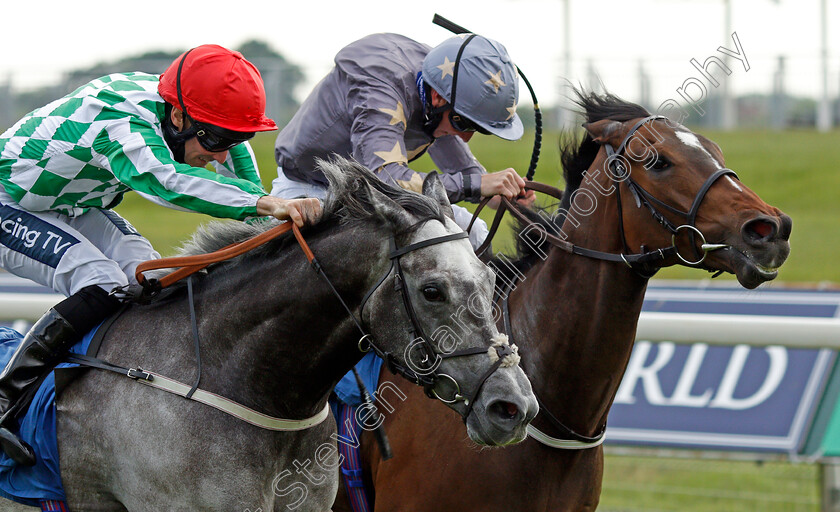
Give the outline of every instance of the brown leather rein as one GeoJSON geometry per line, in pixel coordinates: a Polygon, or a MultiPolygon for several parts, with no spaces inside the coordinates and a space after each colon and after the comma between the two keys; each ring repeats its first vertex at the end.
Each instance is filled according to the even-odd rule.
{"type": "MultiPolygon", "coordinates": [[[[362,335],[359,341],[359,349],[364,352],[372,350],[385,361],[390,371],[400,374],[426,389],[427,395],[448,403],[463,401],[466,408],[463,418],[465,422],[471,412],[477,397],[487,379],[508,360],[507,356],[515,353],[515,348],[503,342],[491,347],[475,347],[444,353],[437,352],[424,333],[407,291],[400,260],[403,255],[425,247],[469,237],[466,231],[432,238],[402,247],[397,247],[394,237],[390,239],[391,250],[388,256],[392,263],[385,275],[365,294],[360,309],[372,294],[391,274],[395,274],[395,290],[400,291],[411,325],[412,339],[422,340],[422,347],[426,352],[427,359],[436,363],[444,359],[487,354],[490,348],[494,349],[498,357],[487,371],[483,374],[474,390],[462,394],[460,383],[450,376],[439,372],[434,367],[419,374],[409,365],[404,365],[396,360],[393,355],[381,349],[362,325],[362,320],[354,315],[321,267],[296,225],[291,222],[286,222],[247,240],[227,246],[217,251],[201,255],[167,258],[142,262],[136,269],[135,276],[145,295],[151,297],[164,288],[205,268],[211,264],[227,260],[251,250],[285,233],[291,229],[311,266],[323,278],[356,325],[362,335]],[[452,399],[442,398],[434,389],[441,377],[453,382],[457,390],[452,399]],[[146,279],[143,273],[151,270],[175,268],[178,269],[158,279],[146,279]]],[[[194,327],[196,342],[198,347],[197,332],[194,327]]]]}
{"type": "Polygon", "coordinates": [[[146,292],[155,293],[168,286],[205,268],[211,264],[227,260],[245,253],[291,230],[310,263],[314,260],[314,255],[302,236],[298,227],[292,222],[285,222],[245,241],[232,244],[213,252],[199,255],[164,258],[155,260],[146,261],[137,266],[135,273],[136,279],[146,292]],[[147,279],[143,273],[153,270],[164,269],[175,268],[178,269],[158,279],[147,279]]]}
{"type": "MultiPolygon", "coordinates": [[[[531,224],[532,221],[525,216],[512,201],[503,196],[499,196],[501,200],[501,204],[497,210],[493,220],[488,234],[484,242],[474,251],[480,259],[490,246],[491,242],[497,231],[505,212],[508,211],[525,225],[531,224]]],[[[563,191],[555,187],[542,183],[531,181],[526,181],[525,190],[532,190],[546,194],[556,199],[561,200],[563,196],[563,191]]],[[[469,232],[481,211],[493,197],[484,197],[479,204],[466,230],[469,232]]],[[[553,235],[542,230],[551,242],[551,243],[562,247],[567,246],[569,247],[568,251],[571,252],[572,244],[553,235]]]]}

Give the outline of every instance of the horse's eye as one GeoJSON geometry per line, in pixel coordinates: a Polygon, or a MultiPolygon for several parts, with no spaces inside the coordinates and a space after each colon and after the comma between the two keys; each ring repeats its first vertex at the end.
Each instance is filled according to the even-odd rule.
{"type": "Polygon", "coordinates": [[[422,292],[426,300],[432,302],[443,302],[445,299],[443,292],[435,286],[428,285],[423,288],[422,292]]]}
{"type": "Polygon", "coordinates": [[[655,171],[662,171],[666,169],[671,167],[671,164],[666,158],[659,156],[648,168],[655,171]]]}

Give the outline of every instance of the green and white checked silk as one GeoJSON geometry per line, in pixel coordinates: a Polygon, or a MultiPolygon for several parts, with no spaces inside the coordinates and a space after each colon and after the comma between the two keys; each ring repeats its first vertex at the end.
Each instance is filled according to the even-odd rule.
{"type": "Polygon", "coordinates": [[[135,190],[145,197],[165,206],[194,211],[222,218],[244,219],[256,215],[256,203],[259,197],[266,194],[261,183],[253,153],[247,142],[231,149],[225,164],[214,163],[217,172],[176,162],[163,137],[162,124],[165,103],[157,92],[158,76],[141,73],[111,74],[95,80],[66,96],[30,113],[0,136],[0,185],[24,208],[31,211],[56,211],[72,216],[80,215],[89,208],[107,209],[117,205],[126,191],[135,190]]]}

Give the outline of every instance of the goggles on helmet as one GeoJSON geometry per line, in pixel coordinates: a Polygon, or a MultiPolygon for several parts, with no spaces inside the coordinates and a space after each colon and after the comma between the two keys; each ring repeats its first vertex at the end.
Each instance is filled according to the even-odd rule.
{"type": "Polygon", "coordinates": [[[449,120],[452,127],[456,130],[462,132],[478,132],[487,135],[491,133],[478,125],[469,119],[455,112],[454,109],[449,109],[449,120]]]}
{"type": "Polygon", "coordinates": [[[212,152],[222,152],[230,149],[241,143],[253,138],[255,132],[238,132],[198,121],[188,117],[195,128],[195,135],[200,145],[206,150],[212,152]]]}

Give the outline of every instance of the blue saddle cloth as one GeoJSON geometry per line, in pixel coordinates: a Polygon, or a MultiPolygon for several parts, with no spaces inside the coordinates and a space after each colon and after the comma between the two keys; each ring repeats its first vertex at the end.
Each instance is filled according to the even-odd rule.
{"type": "MultiPolygon", "coordinates": [[[[363,383],[374,399],[378,383],[380,371],[383,361],[372,352],[368,352],[359,362],[355,367],[362,379],[363,383]]],[[[361,394],[353,372],[351,370],[343,377],[335,387],[334,391],[340,402],[357,408],[363,402],[361,394]]]]}
{"type": "MultiPolygon", "coordinates": [[[[38,390],[25,416],[20,419],[19,436],[32,447],[36,454],[36,464],[31,467],[20,466],[0,450],[0,496],[22,504],[37,507],[42,500],[66,501],[60,474],[56,429],[55,386],[55,373],[51,372],[38,390]]],[[[370,352],[357,364],[356,368],[369,392],[375,397],[382,360],[370,352]]],[[[335,394],[341,402],[354,408],[362,404],[362,397],[352,371],[343,377],[335,389],[335,394]]],[[[4,368],[22,341],[23,335],[9,328],[0,327],[0,369],[4,368]]],[[[93,330],[71,349],[72,353],[85,354],[97,329],[93,330]]],[[[56,369],[77,367],[77,364],[61,363],[56,369]]],[[[337,403],[332,403],[333,411],[337,412],[337,403]]]]}
{"type": "MultiPolygon", "coordinates": [[[[0,496],[27,505],[39,507],[41,500],[58,500],[62,501],[66,499],[59,471],[59,458],[56,433],[55,384],[55,375],[52,371],[40,387],[24,417],[20,419],[19,436],[32,447],[36,454],[36,465],[29,467],[20,466],[0,450],[0,496]]],[[[0,327],[0,369],[6,365],[23,339],[23,335],[9,328],[0,327]]],[[[96,328],[71,349],[72,353],[82,354],[86,353],[96,328]]],[[[61,363],[56,368],[66,368],[79,366],[74,364],[61,363]]]]}

